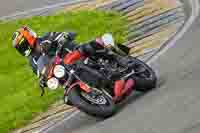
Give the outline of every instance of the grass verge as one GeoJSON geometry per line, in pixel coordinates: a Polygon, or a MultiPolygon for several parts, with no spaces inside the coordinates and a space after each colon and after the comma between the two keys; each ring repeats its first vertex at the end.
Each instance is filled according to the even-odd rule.
{"type": "Polygon", "coordinates": [[[111,32],[119,43],[124,41],[126,37],[126,31],[123,26],[127,24],[127,20],[123,19],[120,14],[111,12],[95,11],[79,11],[77,12],[69,12],[61,13],[51,16],[35,17],[7,22],[0,22],[0,61],[1,59],[0,68],[0,109],[0,133],[6,133],[25,124],[37,114],[44,111],[48,109],[48,106],[57,100],[62,97],[62,90],[52,92],[48,92],[44,97],[39,97],[40,93],[38,85],[38,81],[36,77],[32,72],[28,64],[26,59],[20,56],[12,47],[11,41],[12,33],[22,25],[27,25],[34,29],[41,36],[44,32],[51,31],[73,31],[78,34],[77,39],[78,42],[84,42],[92,39],[96,37],[101,35],[106,32],[111,32]]]}

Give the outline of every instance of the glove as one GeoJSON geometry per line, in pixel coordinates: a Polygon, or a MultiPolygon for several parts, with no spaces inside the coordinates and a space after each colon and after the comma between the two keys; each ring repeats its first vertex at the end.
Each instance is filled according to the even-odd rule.
{"type": "Polygon", "coordinates": [[[70,41],[74,40],[77,34],[74,32],[68,32],[68,36],[67,34],[69,40],[72,40],[70,41]]]}
{"type": "MultiPolygon", "coordinates": [[[[68,42],[68,41],[73,41],[75,39],[76,33],[73,33],[73,32],[63,32],[63,33],[61,33],[60,37],[58,38],[58,40],[56,40],[58,43],[65,44],[66,42],[68,42]]],[[[59,35],[58,36],[59,36],[59,35]]]]}
{"type": "Polygon", "coordinates": [[[41,51],[43,54],[47,54],[51,46],[52,42],[49,40],[45,40],[40,43],[41,47],[41,51]]]}

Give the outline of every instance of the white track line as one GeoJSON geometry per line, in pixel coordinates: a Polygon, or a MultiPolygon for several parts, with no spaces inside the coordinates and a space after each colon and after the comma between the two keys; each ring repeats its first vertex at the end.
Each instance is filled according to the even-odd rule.
{"type": "MultiPolygon", "coordinates": [[[[190,3],[192,7],[192,11],[191,16],[188,20],[185,25],[182,29],[173,39],[166,47],[150,60],[149,59],[148,64],[153,62],[157,59],[158,59],[159,56],[166,52],[169,48],[173,46],[177,40],[179,40],[190,27],[194,21],[197,16],[198,16],[199,12],[199,1],[197,0],[191,0],[190,3]]],[[[72,114],[61,121],[55,125],[44,130],[45,129],[40,130],[37,132],[35,133],[46,133],[52,129],[58,126],[64,122],[65,121],[67,121],[76,116],[80,111],[78,110],[72,113],[72,114]]]]}
{"type": "Polygon", "coordinates": [[[75,110],[75,111],[65,118],[56,123],[52,123],[52,124],[38,130],[32,133],[48,133],[46,132],[50,131],[55,128],[63,124],[64,122],[69,120],[74,117],[79,113],[81,112],[79,110],[75,110]]]}
{"type": "Polygon", "coordinates": [[[33,9],[20,12],[16,12],[9,15],[4,16],[0,17],[0,20],[3,20],[9,18],[13,18],[17,16],[22,16],[34,13],[35,12],[40,12],[46,10],[52,9],[64,6],[72,4],[79,2],[90,1],[88,0],[71,0],[71,1],[59,3],[58,4],[54,4],[46,6],[39,8],[35,8],[33,9]]]}
{"type": "Polygon", "coordinates": [[[178,32],[176,36],[175,34],[175,38],[174,36],[173,38],[163,49],[150,59],[147,63],[151,65],[153,63],[157,60],[159,56],[163,54],[170,48],[175,45],[178,40],[181,39],[181,38],[185,33],[191,26],[197,17],[198,17],[200,9],[199,0],[189,0],[189,2],[192,8],[192,12],[191,15],[188,20],[185,24],[183,28],[182,27],[181,31],[178,32]]]}
{"type": "MultiPolygon", "coordinates": [[[[196,18],[197,16],[198,18],[199,11],[200,9],[199,5],[199,1],[197,0],[190,0],[190,3],[192,7],[192,11],[191,16],[188,20],[185,25],[182,29],[172,40],[168,45],[155,56],[150,60],[149,59],[148,64],[150,64],[155,61],[158,57],[164,53],[171,47],[175,44],[177,40],[179,40],[190,27],[193,23],[196,18]]],[[[68,4],[72,4],[79,1],[84,1],[82,0],[75,0],[77,1],[70,2],[66,2],[53,5],[47,6],[40,8],[38,8],[26,11],[12,14],[7,16],[0,17],[0,19],[2,19],[14,17],[21,15],[24,15],[29,14],[33,12],[38,12],[49,9],[60,7],[68,4]]],[[[67,121],[76,116],[76,115],[81,111],[77,110],[64,119],[55,124],[55,123],[50,126],[43,128],[34,132],[35,133],[46,133],[52,129],[58,126],[64,122],[65,121],[67,121]]]]}
{"type": "MultiPolygon", "coordinates": [[[[190,0],[190,3],[192,7],[192,11],[191,16],[188,20],[185,25],[182,29],[176,36],[176,38],[175,36],[166,47],[156,55],[150,60],[149,59],[148,64],[153,63],[151,62],[157,61],[155,60],[159,58],[158,57],[164,53],[171,47],[175,44],[177,40],[179,40],[190,27],[191,26],[198,15],[199,13],[199,1],[197,0],[190,0]]],[[[64,122],[69,120],[77,115],[80,111],[78,110],[74,112],[69,116],[64,119],[58,123],[54,125],[51,127],[39,130],[36,132],[34,133],[46,133],[52,129],[58,126],[64,122]]]]}
{"type": "MultiPolygon", "coordinates": [[[[42,11],[56,8],[72,4],[79,2],[90,1],[88,0],[72,0],[74,1],[65,2],[52,5],[41,7],[43,8],[37,8],[21,12],[16,12],[12,14],[5,16],[0,17],[0,20],[3,20],[9,18],[7,19],[12,18],[19,16],[22,16],[37,12],[41,12],[42,11]]],[[[64,122],[64,121],[68,121],[69,120],[75,116],[81,111],[77,110],[75,111],[71,114],[57,123],[53,123],[49,125],[34,132],[35,133],[45,133],[58,126],[64,122]]]]}
{"type": "MultiPolygon", "coordinates": [[[[190,27],[193,23],[196,18],[197,16],[198,18],[200,8],[199,7],[199,1],[197,0],[190,0],[191,8],[192,6],[192,11],[191,16],[185,24],[185,25],[182,29],[176,36],[176,38],[175,36],[166,47],[150,60],[149,59],[148,64],[152,63],[153,62],[157,60],[155,59],[159,59],[157,58],[164,53],[171,47],[175,44],[177,40],[179,40],[190,27]]],[[[52,129],[58,126],[64,122],[65,121],[69,120],[74,117],[80,112],[78,110],[76,111],[69,116],[64,119],[60,122],[52,127],[51,127],[44,131],[45,130],[41,130],[38,132],[36,133],[46,133],[52,129]]]]}

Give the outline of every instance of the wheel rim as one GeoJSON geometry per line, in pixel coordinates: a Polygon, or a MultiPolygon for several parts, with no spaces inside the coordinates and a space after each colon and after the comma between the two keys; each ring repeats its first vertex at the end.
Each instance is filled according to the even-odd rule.
{"type": "Polygon", "coordinates": [[[82,91],[80,92],[82,93],[80,93],[82,97],[86,98],[85,99],[93,104],[102,105],[106,105],[108,103],[106,98],[101,94],[98,92],[94,92],[89,94],[82,91]]]}

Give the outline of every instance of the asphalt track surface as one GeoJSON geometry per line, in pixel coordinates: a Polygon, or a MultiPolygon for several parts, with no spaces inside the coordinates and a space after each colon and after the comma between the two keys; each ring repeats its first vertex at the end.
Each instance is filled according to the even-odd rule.
{"type": "Polygon", "coordinates": [[[73,1],[71,0],[0,0],[0,17],[5,16],[13,14],[20,12],[21,12],[33,9],[40,8],[47,6],[54,5],[58,3],[62,3],[70,1],[73,1]]]}
{"type": "MultiPolygon", "coordinates": [[[[161,80],[159,84],[158,88],[136,99],[130,99],[128,102],[118,114],[111,118],[106,120],[99,120],[81,113],[77,111],[71,115],[67,115],[65,120],[58,124],[56,124],[49,129],[40,131],[42,133],[71,133],[69,132],[78,133],[106,133],[110,132],[115,133],[186,133],[200,133],[200,69],[200,18],[198,16],[187,32],[178,40],[174,46],[170,48],[167,52],[159,56],[155,63],[154,61],[152,66],[156,68],[161,80]]],[[[9,0],[1,0],[0,9],[0,16],[4,16],[19,12],[41,7],[64,1],[65,0],[15,0],[17,1],[9,0]]],[[[186,10],[190,13],[190,8],[186,6],[186,10]]]]}
{"type": "MultiPolygon", "coordinates": [[[[77,112],[59,124],[55,125],[49,129],[41,132],[56,133],[67,133],[71,132],[76,133],[110,133],[108,132],[117,133],[199,133],[200,131],[200,70],[200,20],[199,15],[195,18],[194,23],[190,27],[178,41],[171,46],[171,48],[159,57],[156,61],[152,61],[151,63],[158,73],[160,78],[158,88],[136,99],[130,99],[128,103],[124,107],[117,115],[109,119],[105,120],[98,120],[94,118],[85,115],[85,114],[77,112]]],[[[191,8],[186,4],[186,11],[189,16],[191,8]]],[[[189,0],[185,0],[186,3],[189,0]]]]}

